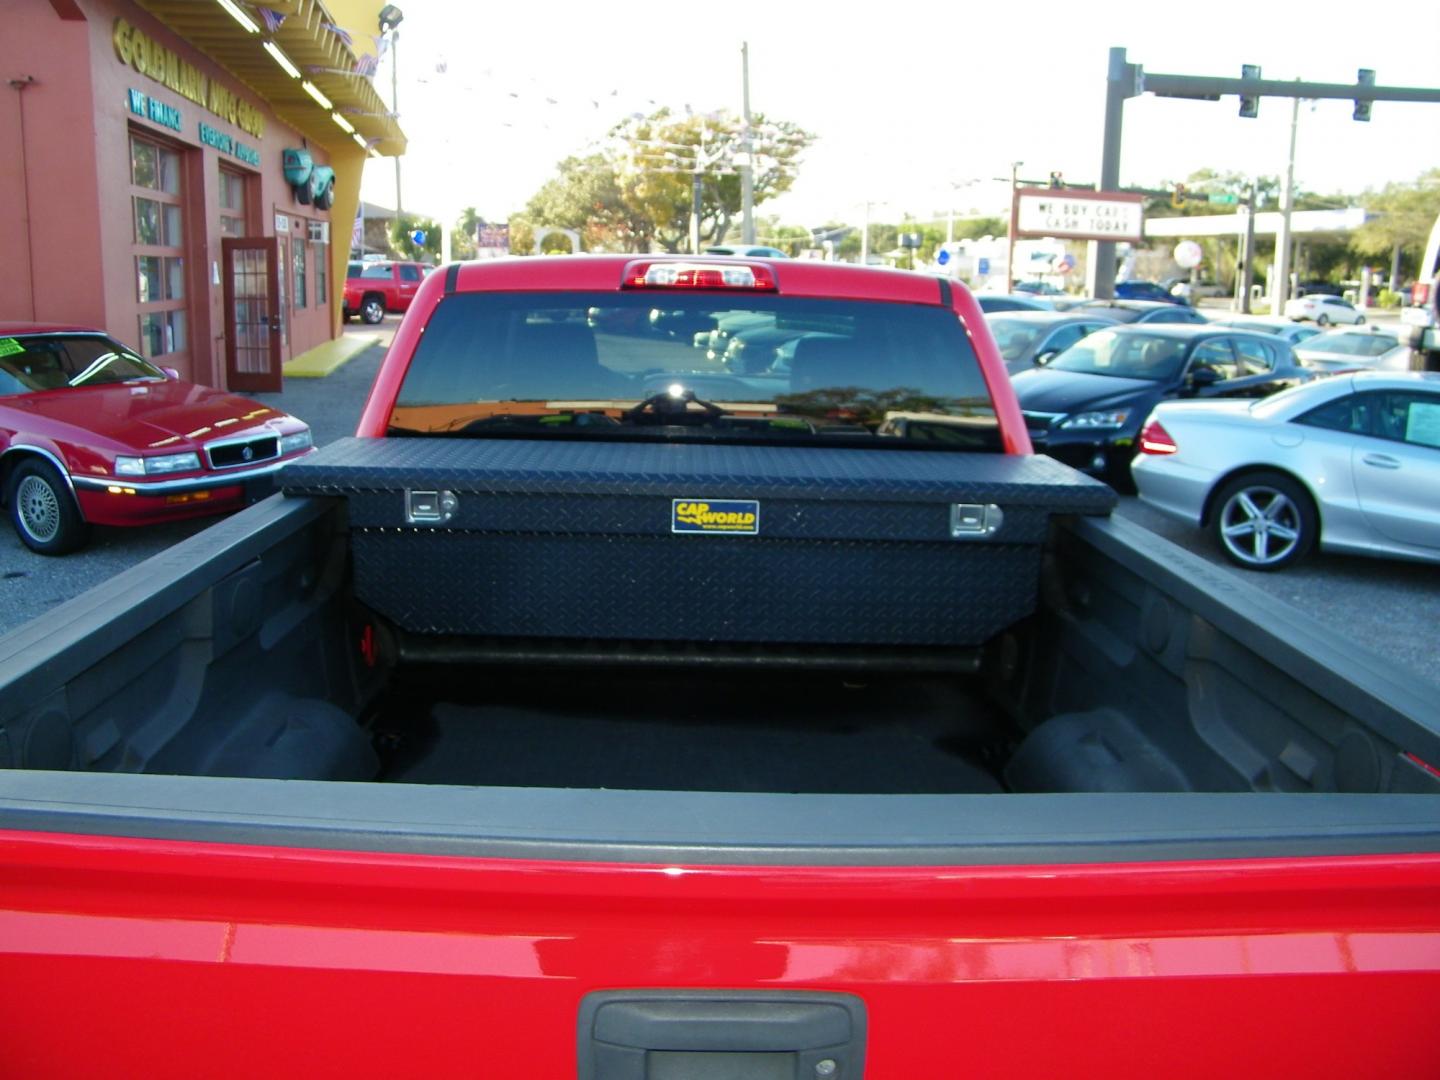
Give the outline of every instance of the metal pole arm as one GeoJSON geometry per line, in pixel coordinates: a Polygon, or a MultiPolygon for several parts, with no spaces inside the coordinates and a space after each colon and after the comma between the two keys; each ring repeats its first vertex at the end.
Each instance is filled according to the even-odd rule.
{"type": "Polygon", "coordinates": [[[1208,99],[1226,95],[1264,96],[1290,98],[1383,101],[1434,103],[1440,102],[1440,89],[1352,84],[1315,83],[1293,80],[1230,78],[1153,73],[1145,70],[1138,81],[1137,91],[1163,96],[1208,99]]]}

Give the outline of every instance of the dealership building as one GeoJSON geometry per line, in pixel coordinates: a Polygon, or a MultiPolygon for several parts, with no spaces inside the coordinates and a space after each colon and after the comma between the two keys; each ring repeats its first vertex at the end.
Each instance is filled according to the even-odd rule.
{"type": "Polygon", "coordinates": [[[372,81],[377,50],[399,11],[371,0],[270,0],[264,5],[226,0],[7,0],[0,80],[0,249],[7,253],[6,284],[0,292],[0,320],[66,323],[97,327],[192,381],[243,391],[279,389],[283,362],[339,335],[344,276],[363,167],[370,158],[403,154],[406,138],[372,81]]]}

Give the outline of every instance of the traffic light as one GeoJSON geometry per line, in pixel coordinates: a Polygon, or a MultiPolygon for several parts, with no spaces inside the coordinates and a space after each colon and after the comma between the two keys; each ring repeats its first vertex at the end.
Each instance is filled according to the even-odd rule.
{"type": "Polygon", "coordinates": [[[1171,200],[1172,208],[1180,208],[1184,205],[1186,198],[1186,186],[1182,183],[1176,183],[1173,190],[1171,200]]]}
{"type": "MultiPolygon", "coordinates": [[[[1242,93],[1240,97],[1239,116],[1243,118],[1257,118],[1260,99],[1259,94],[1249,95],[1242,93]]],[[[1259,79],[1261,75],[1261,66],[1245,64],[1242,68],[1241,79],[1259,79]]]]}
{"type": "MultiPolygon", "coordinates": [[[[1357,98],[1354,103],[1353,120],[1368,122],[1371,117],[1372,100],[1362,99],[1357,98]]],[[[1361,87],[1374,87],[1376,74],[1373,69],[1359,69],[1357,77],[1357,85],[1361,87]]]]}

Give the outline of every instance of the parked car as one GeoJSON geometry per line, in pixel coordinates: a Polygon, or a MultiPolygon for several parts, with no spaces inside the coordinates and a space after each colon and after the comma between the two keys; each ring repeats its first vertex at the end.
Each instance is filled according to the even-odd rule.
{"type": "Polygon", "coordinates": [[[1343,296],[1343,288],[1339,285],[1325,281],[1313,280],[1299,283],[1296,288],[1295,295],[1301,297],[1316,295],[1325,295],[1337,297],[1343,296]]]}
{"type": "Polygon", "coordinates": [[[1250,315],[1210,320],[1213,325],[1274,335],[1297,347],[1300,343],[1316,335],[1323,333],[1323,329],[1312,324],[1300,323],[1281,316],[1250,315]]]}
{"type": "Polygon", "coordinates": [[[84,545],[91,524],[129,526],[232,511],[271,491],[273,474],[286,463],[313,451],[311,432],[302,421],[247,398],[180,380],[175,371],[158,367],[100,331],[75,326],[0,323],[0,490],[19,539],[37,553],[60,556],[84,545]]]}
{"type": "Polygon", "coordinates": [[[1351,303],[1341,297],[1324,294],[1308,294],[1287,300],[1282,311],[1286,317],[1298,321],[1310,320],[1323,327],[1332,323],[1355,324],[1365,324],[1365,318],[1351,303]]]}
{"type": "Polygon", "coordinates": [[[1373,328],[1323,332],[1308,339],[1295,347],[1297,356],[1301,363],[1318,372],[1329,374],[1373,368],[1381,356],[1397,347],[1401,343],[1395,334],[1373,328]]]}
{"type": "Polygon", "coordinates": [[[1000,293],[987,293],[981,292],[974,295],[983,313],[1014,311],[1041,311],[1052,310],[1052,305],[1044,299],[1034,296],[1000,293]]]}
{"type": "Polygon", "coordinates": [[[1158,402],[1175,397],[1223,398],[1264,396],[1315,377],[1298,364],[1290,347],[1272,336],[1203,326],[1145,325],[1112,327],[1092,333],[1045,365],[1014,375],[1012,380],[1035,449],[1120,487],[1129,485],[1129,466],[1143,421],[1158,402]]]}
{"type": "Polygon", "coordinates": [[[1094,331],[1116,325],[1114,320],[1098,314],[1078,314],[1042,311],[1017,311],[987,314],[986,321],[996,341],[1009,373],[1014,374],[1049,360],[1094,331]]]}
{"type": "Polygon", "coordinates": [[[427,272],[433,268],[417,262],[386,261],[350,262],[343,297],[342,315],[346,319],[358,314],[362,321],[368,324],[378,324],[387,313],[402,313],[407,310],[427,272]]]}
{"type": "Polygon", "coordinates": [[[1229,290],[1218,282],[1208,281],[1191,281],[1188,276],[1178,276],[1165,279],[1160,283],[1171,295],[1185,300],[1190,303],[1202,298],[1211,298],[1229,295],[1229,290]]]}
{"type": "Polygon", "coordinates": [[[1117,299],[1144,300],[1175,304],[1186,304],[1187,300],[1173,294],[1169,287],[1158,282],[1135,280],[1115,282],[1114,294],[1117,299]]]}
{"type": "Polygon", "coordinates": [[[1099,313],[1107,315],[1117,322],[1128,323],[1180,323],[1209,324],[1204,315],[1192,308],[1182,304],[1143,300],[1118,299],[1110,300],[1091,299],[1069,310],[1092,314],[1099,313]]]}
{"type": "Polygon", "coordinates": [[[1066,295],[1065,291],[1050,283],[1038,280],[1016,281],[1013,286],[1013,292],[1049,297],[1066,295]]]}
{"type": "Polygon", "coordinates": [[[1162,402],[1146,423],[1132,471],[1143,501],[1209,532],[1230,561],[1248,569],[1276,570],[1293,564],[1318,545],[1322,550],[1440,562],[1440,433],[1440,373],[1362,373],[1315,381],[1259,402],[1201,406],[1187,402],[1162,402]]]}
{"type": "Polygon", "coordinates": [[[748,257],[775,258],[789,258],[788,254],[774,247],[750,245],[720,245],[705,248],[705,253],[715,255],[726,255],[748,257]]]}

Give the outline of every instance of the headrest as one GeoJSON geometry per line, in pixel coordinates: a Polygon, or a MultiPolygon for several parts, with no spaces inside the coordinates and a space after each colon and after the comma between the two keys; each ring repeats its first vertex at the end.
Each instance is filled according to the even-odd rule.
{"type": "Polygon", "coordinates": [[[867,349],[854,341],[819,337],[803,338],[797,345],[791,367],[791,389],[797,393],[822,388],[846,387],[885,388],[879,384],[885,381],[876,371],[867,349]]]}
{"type": "Polygon", "coordinates": [[[520,362],[527,367],[543,363],[545,370],[568,371],[583,368],[592,368],[598,365],[598,355],[593,331],[587,326],[567,323],[536,323],[523,325],[517,335],[516,348],[520,362]]]}

